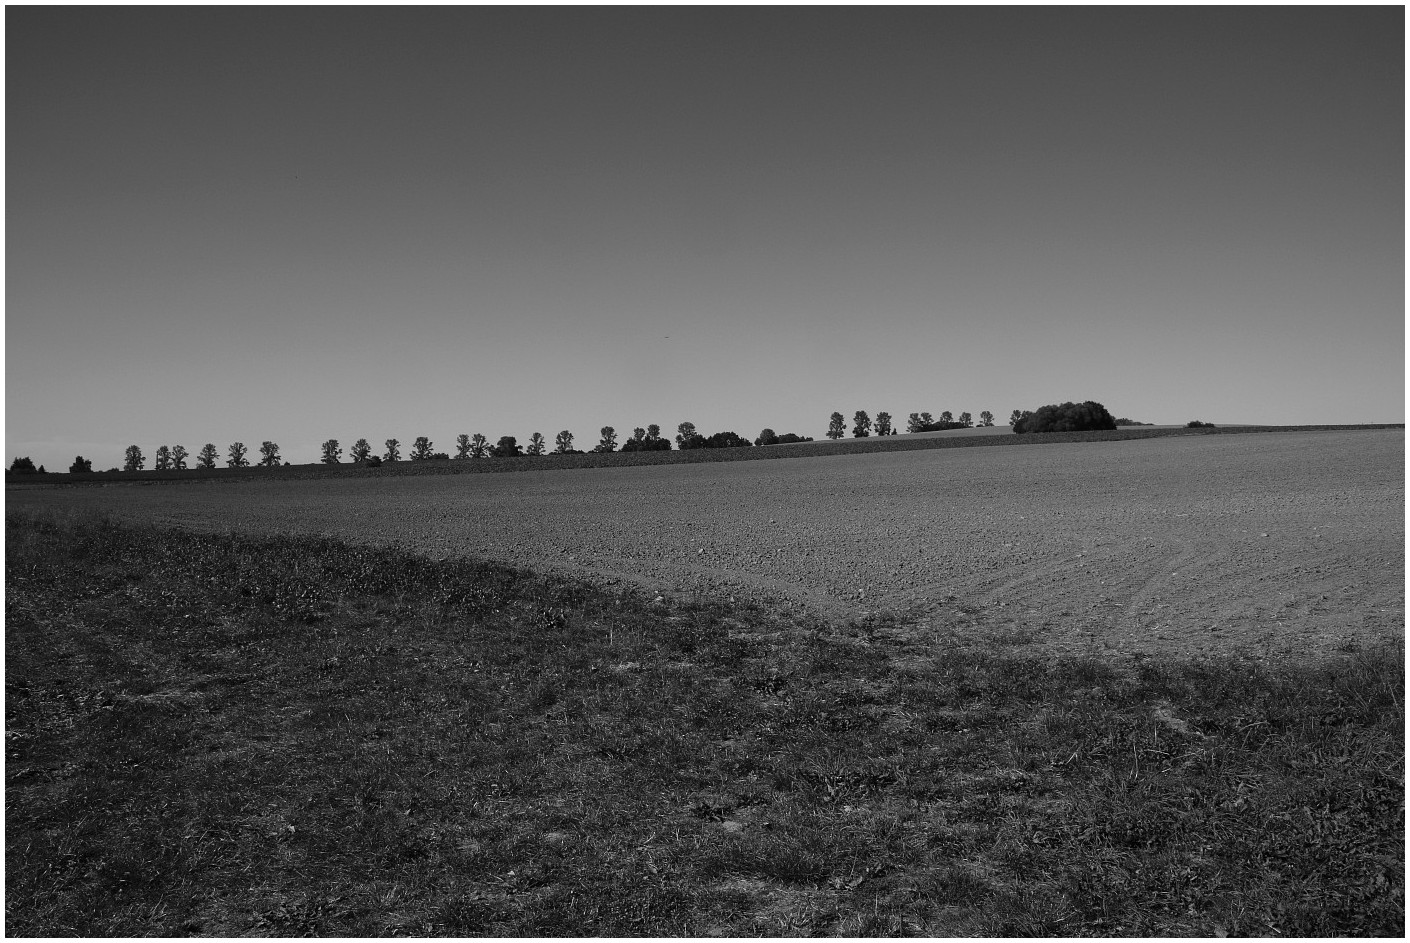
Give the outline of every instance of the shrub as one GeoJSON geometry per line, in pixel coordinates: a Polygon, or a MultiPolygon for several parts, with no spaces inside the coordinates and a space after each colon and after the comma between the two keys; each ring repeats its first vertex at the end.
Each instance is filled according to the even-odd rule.
{"type": "Polygon", "coordinates": [[[92,464],[91,460],[85,459],[80,455],[75,458],[74,462],[69,468],[70,474],[79,473],[92,473],[92,464]]]}
{"type": "Polygon", "coordinates": [[[364,458],[361,464],[367,467],[379,467],[383,462],[382,458],[374,454],[370,454],[364,458]]]}
{"type": "Polygon", "coordinates": [[[1094,401],[1086,401],[1080,404],[1068,402],[1058,405],[1045,405],[1033,413],[1024,412],[1013,426],[1015,433],[1058,432],[1101,430],[1114,430],[1116,426],[1115,420],[1102,404],[1094,401]]]}
{"type": "Polygon", "coordinates": [[[1206,423],[1198,420],[1194,420],[1186,423],[1186,428],[1217,428],[1213,423],[1206,423]]]}

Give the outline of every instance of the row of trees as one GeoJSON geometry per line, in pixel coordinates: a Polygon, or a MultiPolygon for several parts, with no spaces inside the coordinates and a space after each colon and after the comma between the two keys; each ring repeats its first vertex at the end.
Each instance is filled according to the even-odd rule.
{"type": "MultiPolygon", "coordinates": [[[[910,433],[972,427],[974,423],[970,412],[961,412],[957,420],[950,411],[943,411],[937,421],[929,412],[913,412],[909,414],[906,431],[910,433]]],[[[868,437],[873,434],[880,436],[896,435],[899,431],[894,427],[891,413],[880,411],[873,420],[866,411],[858,410],[852,419],[852,436],[858,438],[868,437]]],[[[841,412],[832,412],[826,437],[836,440],[846,435],[846,418],[841,412]]],[[[980,426],[992,426],[994,417],[988,410],[980,412],[980,426]]]]}
{"type": "MultiPolygon", "coordinates": [[[[556,454],[584,454],[574,447],[574,435],[567,429],[557,434],[550,454],[545,436],[535,431],[525,447],[513,436],[503,436],[493,446],[483,434],[459,434],[454,455],[435,451],[432,441],[426,436],[417,437],[404,457],[402,443],[396,437],[385,440],[381,453],[375,453],[369,440],[360,437],[345,454],[352,463],[370,465],[401,461],[458,460],[556,454]]],[[[731,431],[719,432],[707,437],[699,433],[692,422],[681,422],[675,435],[676,449],[748,447],[752,442],[731,431]]],[[[659,424],[635,428],[630,438],[620,444],[621,452],[672,450],[671,440],[662,436],[659,424]]],[[[191,453],[181,444],[170,447],[162,445],[155,451],[154,470],[185,470],[191,453]]],[[[238,468],[251,466],[248,446],[238,440],[228,447],[224,460],[226,467],[238,468]]],[[[206,443],[196,455],[194,468],[213,470],[222,457],[214,443],[206,443]]],[[[591,453],[610,453],[620,450],[615,427],[604,426],[591,453]]],[[[340,464],[345,451],[337,438],[322,442],[320,461],[325,464],[340,464]]],[[[147,460],[140,446],[130,444],[124,456],[123,471],[143,471],[147,460]]],[[[781,436],[766,428],[752,444],[767,445],[813,440],[789,433],[781,436]]],[[[278,444],[267,440],[261,444],[259,466],[284,465],[278,444]]],[[[78,455],[69,472],[92,472],[92,462],[78,455]]],[[[31,460],[17,458],[10,471],[36,472],[31,460]]]]}
{"type": "MultiPolygon", "coordinates": [[[[183,470],[188,467],[187,460],[190,454],[183,445],[178,444],[172,447],[162,445],[154,453],[154,470],[183,470]]],[[[246,467],[250,465],[248,447],[242,442],[236,441],[229,446],[225,460],[228,467],[246,467]]],[[[214,443],[206,443],[195,457],[195,468],[214,469],[221,456],[214,443]]],[[[146,458],[139,446],[130,444],[125,452],[123,471],[137,471],[145,468],[146,458]]],[[[260,446],[260,459],[257,464],[263,466],[276,466],[282,464],[277,443],[266,440],[260,446]]],[[[69,471],[79,470],[75,466],[84,465],[83,471],[91,471],[91,461],[78,456],[69,471]]]]}
{"type": "MultiPolygon", "coordinates": [[[[1114,419],[1101,403],[1088,401],[1045,406],[1036,411],[1013,410],[1008,422],[1016,433],[1116,428],[1132,421],[1114,419]]],[[[573,448],[574,437],[568,429],[557,433],[551,454],[542,433],[532,433],[527,446],[520,446],[514,436],[502,436],[493,447],[482,433],[458,435],[454,460],[584,453],[573,448]]],[[[735,448],[812,441],[811,437],[777,433],[767,427],[751,442],[729,430],[705,436],[690,422],[681,422],[674,440],[676,449],[735,448]]],[[[944,410],[937,419],[927,412],[910,412],[906,427],[908,433],[970,427],[975,423],[967,411],[956,417],[944,410]]],[[[402,460],[402,443],[396,438],[385,439],[383,452],[376,455],[367,439],[360,437],[351,447],[347,456],[352,463],[374,465],[402,460]]],[[[630,438],[619,445],[622,452],[672,450],[672,441],[662,436],[659,424],[635,428],[630,438]]],[[[852,437],[897,435],[891,414],[882,410],[873,420],[866,411],[858,410],[852,420],[852,437]]],[[[157,448],[154,459],[154,470],[185,470],[190,453],[181,444],[157,448]]],[[[436,452],[428,436],[416,437],[406,458],[412,461],[452,459],[446,452],[436,452]]],[[[238,440],[228,447],[224,461],[229,468],[250,466],[248,446],[238,440]]],[[[619,450],[616,429],[605,425],[591,453],[611,453],[619,450]]],[[[196,469],[214,469],[221,456],[214,443],[206,443],[194,458],[196,469]]],[[[267,440],[259,447],[259,466],[284,465],[278,444],[267,440]]],[[[340,464],[344,453],[338,439],[329,439],[321,445],[321,463],[340,464]]],[[[146,458],[138,445],[127,447],[122,471],[137,471],[145,468],[146,458]]],[[[841,412],[832,412],[826,437],[835,440],[847,435],[846,419],[841,412]]],[[[45,472],[27,457],[14,459],[9,471],[25,473],[45,472]]],[[[70,473],[92,472],[92,461],[78,455],[69,469],[70,473]]],[[[979,413],[979,427],[993,426],[994,415],[986,410],[979,413]]]]}

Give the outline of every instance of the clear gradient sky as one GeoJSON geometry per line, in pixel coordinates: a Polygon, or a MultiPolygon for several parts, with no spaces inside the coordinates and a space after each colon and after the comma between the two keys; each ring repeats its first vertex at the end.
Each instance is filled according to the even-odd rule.
{"type": "Polygon", "coordinates": [[[704,432],[824,434],[830,412],[994,412],[1092,398],[1137,421],[1272,423],[1404,422],[1404,10],[1388,6],[1313,8],[112,8],[6,7],[6,451],[62,471],[78,453],[107,469],[137,443],[151,462],[157,446],[278,442],[287,461],[316,462],[321,441],[428,437],[450,453],[457,434],[575,436],[578,449],[595,445],[599,429],[693,422],[704,432]]]}

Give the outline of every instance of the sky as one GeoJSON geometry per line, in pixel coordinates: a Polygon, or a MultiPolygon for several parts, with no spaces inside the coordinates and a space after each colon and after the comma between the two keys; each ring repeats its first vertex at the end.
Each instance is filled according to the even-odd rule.
{"type": "Polygon", "coordinates": [[[609,424],[624,439],[637,425],[824,436],[830,413],[991,412],[1003,423],[1013,409],[1092,399],[1138,422],[1297,423],[1404,422],[1404,9],[1381,7],[672,8],[6,7],[5,435],[7,452],[62,471],[81,453],[98,469],[119,466],[132,443],[151,461],[158,446],[277,442],[286,461],[317,462],[324,440],[428,439],[452,454],[456,437],[571,433],[585,451],[609,424]]]}

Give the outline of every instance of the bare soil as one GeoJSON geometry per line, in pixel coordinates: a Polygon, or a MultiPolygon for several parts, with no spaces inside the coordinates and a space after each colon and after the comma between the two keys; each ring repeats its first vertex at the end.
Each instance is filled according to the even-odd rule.
{"type": "Polygon", "coordinates": [[[898,614],[907,632],[958,632],[1065,651],[1194,657],[1237,651],[1255,657],[1317,656],[1383,639],[1404,639],[1404,430],[1395,429],[1165,438],[858,454],[748,462],[566,470],[493,475],[228,481],[196,484],[8,490],[10,505],[91,506],[199,530],[312,533],[420,549],[434,556],[468,554],[671,594],[724,594],[844,619],[882,612],[898,614]]]}

